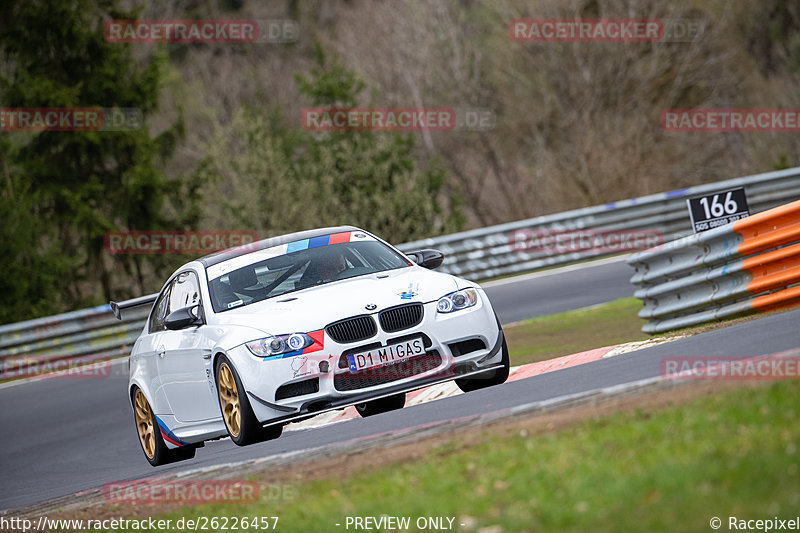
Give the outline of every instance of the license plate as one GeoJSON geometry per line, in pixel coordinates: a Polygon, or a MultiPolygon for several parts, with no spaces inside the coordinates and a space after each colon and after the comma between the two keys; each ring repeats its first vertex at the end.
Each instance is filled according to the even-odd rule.
{"type": "Polygon", "coordinates": [[[426,353],[422,337],[418,337],[402,342],[380,347],[374,348],[368,351],[355,354],[348,355],[349,368],[351,372],[356,372],[371,368],[383,366],[406,360],[426,353]]]}

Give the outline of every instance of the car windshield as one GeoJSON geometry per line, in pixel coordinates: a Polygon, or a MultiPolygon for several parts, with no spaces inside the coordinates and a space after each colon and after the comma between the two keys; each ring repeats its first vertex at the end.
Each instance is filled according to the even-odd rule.
{"type": "Polygon", "coordinates": [[[212,306],[215,312],[220,312],[307,288],[355,277],[409,266],[409,262],[391,248],[367,235],[353,232],[357,237],[348,242],[333,242],[349,237],[349,233],[335,234],[286,244],[249,253],[212,266],[207,269],[212,306]]]}

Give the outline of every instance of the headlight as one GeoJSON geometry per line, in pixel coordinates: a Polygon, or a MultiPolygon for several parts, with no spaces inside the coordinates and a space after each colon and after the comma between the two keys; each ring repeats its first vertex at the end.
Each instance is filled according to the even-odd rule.
{"type": "Polygon", "coordinates": [[[267,357],[298,352],[314,343],[313,339],[303,333],[292,333],[259,339],[245,343],[250,352],[259,357],[267,357]]]}
{"type": "Polygon", "coordinates": [[[439,299],[437,303],[437,311],[441,313],[448,313],[464,309],[476,305],[478,298],[477,290],[472,288],[467,288],[447,295],[439,299]]]}

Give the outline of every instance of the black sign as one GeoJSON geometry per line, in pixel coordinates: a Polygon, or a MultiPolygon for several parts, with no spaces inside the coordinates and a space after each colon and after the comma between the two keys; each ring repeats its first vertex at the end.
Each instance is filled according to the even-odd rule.
{"type": "Polygon", "coordinates": [[[687,199],[687,204],[689,209],[694,231],[696,233],[704,231],[730,223],[750,215],[745,193],[743,187],[695,198],[687,199]]]}

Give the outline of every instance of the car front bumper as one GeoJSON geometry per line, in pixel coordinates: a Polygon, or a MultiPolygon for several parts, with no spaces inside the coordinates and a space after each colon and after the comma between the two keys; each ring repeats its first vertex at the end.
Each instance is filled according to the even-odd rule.
{"type": "Polygon", "coordinates": [[[422,321],[416,326],[388,334],[379,327],[376,335],[361,342],[342,344],[336,342],[325,332],[323,348],[310,354],[275,360],[264,360],[254,356],[243,345],[229,352],[237,368],[256,418],[265,425],[282,424],[319,413],[385,397],[460,378],[488,374],[501,367],[503,334],[492,308],[484,292],[479,289],[479,303],[473,307],[447,314],[437,313],[435,301],[425,303],[422,321]],[[353,373],[340,361],[344,353],[351,353],[378,343],[382,346],[418,336],[423,336],[426,353],[398,364],[381,367],[373,371],[353,373]]]}

